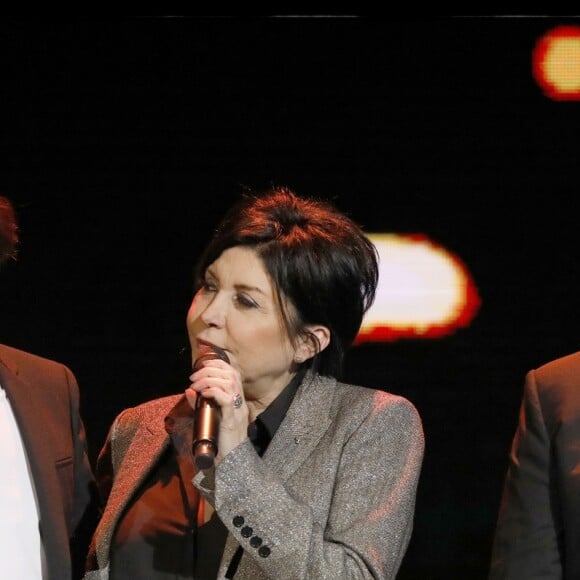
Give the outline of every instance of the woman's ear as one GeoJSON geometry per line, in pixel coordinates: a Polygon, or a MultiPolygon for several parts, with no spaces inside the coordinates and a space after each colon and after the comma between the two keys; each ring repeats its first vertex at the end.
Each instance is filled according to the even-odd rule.
{"type": "Polygon", "coordinates": [[[313,357],[319,352],[323,351],[328,345],[330,341],[330,332],[327,327],[319,325],[309,325],[305,328],[307,332],[299,337],[299,343],[295,349],[294,360],[297,363],[301,363],[313,357]]]}

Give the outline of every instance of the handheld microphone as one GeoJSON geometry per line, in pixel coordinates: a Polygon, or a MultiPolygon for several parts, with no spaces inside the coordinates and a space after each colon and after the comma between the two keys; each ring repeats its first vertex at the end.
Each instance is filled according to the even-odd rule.
{"type": "MultiPolygon", "coordinates": [[[[195,464],[198,470],[207,469],[213,465],[215,457],[217,453],[217,438],[221,416],[221,411],[215,402],[207,399],[198,394],[194,414],[193,452],[195,464]]],[[[218,347],[212,345],[210,349],[204,350],[203,354],[196,359],[193,365],[194,372],[203,367],[203,361],[215,359],[221,359],[229,364],[229,359],[225,351],[218,347]]]]}

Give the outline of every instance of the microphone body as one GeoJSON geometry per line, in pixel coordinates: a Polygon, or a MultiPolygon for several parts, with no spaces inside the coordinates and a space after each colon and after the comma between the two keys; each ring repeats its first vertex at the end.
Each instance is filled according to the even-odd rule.
{"type": "MultiPolygon", "coordinates": [[[[217,451],[217,439],[221,417],[221,411],[214,401],[208,400],[198,394],[194,414],[193,452],[195,464],[198,470],[207,469],[213,465],[217,451]]],[[[225,351],[219,347],[213,346],[209,349],[204,351],[202,355],[195,360],[193,367],[194,372],[203,367],[203,360],[220,359],[229,363],[229,359],[225,351]]]]}

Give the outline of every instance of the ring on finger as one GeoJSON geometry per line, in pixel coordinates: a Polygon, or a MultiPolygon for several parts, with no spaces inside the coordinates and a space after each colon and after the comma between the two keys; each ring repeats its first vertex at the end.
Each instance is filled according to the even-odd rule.
{"type": "Polygon", "coordinates": [[[243,402],[242,396],[238,393],[235,393],[232,398],[233,406],[236,410],[242,406],[243,402]]]}

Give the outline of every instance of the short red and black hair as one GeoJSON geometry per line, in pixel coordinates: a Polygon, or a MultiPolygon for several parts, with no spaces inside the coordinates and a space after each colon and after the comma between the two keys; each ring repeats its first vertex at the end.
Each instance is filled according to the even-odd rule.
{"type": "Polygon", "coordinates": [[[337,376],[341,373],[344,354],[358,333],[365,313],[373,302],[378,281],[378,252],[360,226],[328,202],[299,196],[287,187],[275,187],[258,194],[243,193],[241,200],[228,211],[202,255],[196,269],[196,284],[198,289],[203,282],[206,270],[226,249],[236,246],[250,246],[256,250],[274,284],[282,310],[284,323],[290,338],[305,335],[316,341],[305,327],[310,324],[324,325],[330,330],[331,338],[327,348],[305,364],[313,367],[322,374],[337,376]],[[290,301],[296,312],[293,320],[284,309],[284,299],[290,301]]]}

